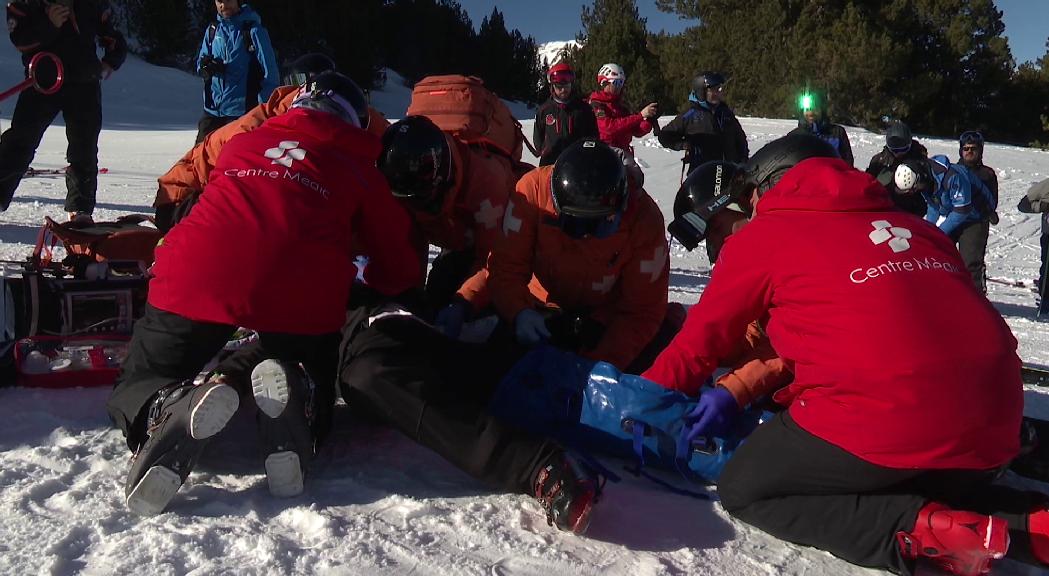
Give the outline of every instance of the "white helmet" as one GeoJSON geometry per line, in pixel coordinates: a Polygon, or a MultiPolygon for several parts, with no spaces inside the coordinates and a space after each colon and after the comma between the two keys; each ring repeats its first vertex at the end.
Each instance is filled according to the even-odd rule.
{"type": "Polygon", "coordinates": [[[906,163],[901,163],[896,169],[894,175],[894,182],[897,189],[902,192],[912,191],[918,183],[919,177],[912,167],[906,163]]]}
{"type": "Polygon", "coordinates": [[[597,82],[599,86],[603,86],[606,82],[610,82],[618,88],[624,86],[626,79],[626,75],[622,67],[614,63],[607,63],[600,68],[597,74],[597,82]]]}

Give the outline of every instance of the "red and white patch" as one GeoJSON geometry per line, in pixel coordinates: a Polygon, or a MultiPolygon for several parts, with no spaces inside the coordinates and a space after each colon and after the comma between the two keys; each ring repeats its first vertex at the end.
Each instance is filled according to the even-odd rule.
{"type": "Polygon", "coordinates": [[[553,126],[556,122],[556,116],[553,114],[547,114],[544,119],[544,123],[549,126],[553,126]]]}

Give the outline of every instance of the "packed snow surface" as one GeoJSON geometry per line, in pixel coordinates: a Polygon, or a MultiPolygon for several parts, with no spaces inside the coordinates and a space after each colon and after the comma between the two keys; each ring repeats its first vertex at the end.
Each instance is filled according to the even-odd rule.
{"type": "MultiPolygon", "coordinates": [[[[693,574],[745,576],[878,574],[846,563],[820,551],[788,544],[729,518],[716,503],[674,495],[647,481],[630,478],[608,486],[586,537],[563,534],[546,525],[537,503],[530,497],[493,492],[393,431],[351,420],[344,409],[338,413],[335,437],[316,461],[304,495],[283,501],[269,496],[250,418],[239,416],[218,439],[165,514],[150,518],[135,517],[122,502],[129,455],[120,433],[110,427],[104,408],[107,389],[54,390],[4,387],[0,395],[0,574],[418,574],[422,575],[693,574]]],[[[97,219],[150,210],[158,177],[192,145],[200,105],[200,80],[177,71],[154,67],[133,58],[104,85],[104,130],[100,142],[100,165],[110,170],[99,178],[97,219]]],[[[1045,152],[990,143],[985,161],[997,169],[1001,185],[1001,223],[992,228],[987,260],[992,277],[1030,282],[1038,273],[1038,218],[1015,212],[1016,202],[1031,184],[1049,176],[1049,156],[1045,152]]],[[[0,259],[21,260],[30,252],[44,215],[61,219],[65,187],[63,179],[41,177],[24,180],[9,211],[0,214],[0,259]]],[[[1028,288],[991,283],[989,297],[1011,326],[1025,360],[1049,365],[1049,324],[1034,319],[1033,295],[1028,288]]],[[[660,148],[653,137],[633,142],[646,173],[646,187],[668,217],[680,174],[680,154],[660,148]]],[[[675,245],[672,256],[671,300],[694,304],[709,279],[709,264],[702,250],[690,254],[675,245]]],[[[48,130],[33,165],[38,168],[64,167],[64,130],[60,119],[48,130]]],[[[795,126],[792,120],[743,118],[752,151],[795,126]]],[[[392,81],[371,100],[392,119],[403,115],[408,93],[401,83],[392,81]]],[[[882,136],[850,127],[849,134],[860,167],[881,148],[882,136]]],[[[12,48],[0,51],[0,86],[20,81],[20,64],[12,48]]],[[[1027,413],[1049,417],[1049,396],[1034,388],[1027,391],[1027,413]]],[[[931,153],[958,154],[954,141],[923,138],[931,153]]],[[[0,117],[7,128],[14,99],[0,103],[0,117]]],[[[531,133],[531,118],[522,114],[526,135],[531,133]]]]}

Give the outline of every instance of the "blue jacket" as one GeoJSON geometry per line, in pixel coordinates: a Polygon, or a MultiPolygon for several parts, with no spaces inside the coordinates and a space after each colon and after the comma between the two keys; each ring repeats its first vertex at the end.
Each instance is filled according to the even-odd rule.
{"type": "Polygon", "coordinates": [[[950,164],[946,157],[938,156],[932,160],[941,159],[939,163],[948,167],[945,171],[933,171],[937,184],[934,188],[923,192],[927,205],[926,220],[935,224],[940,217],[946,217],[938,226],[943,232],[953,237],[960,227],[966,224],[983,220],[996,209],[996,204],[991,193],[981,180],[970,174],[968,169],[958,164],[950,164]]]}
{"type": "Polygon", "coordinates": [[[204,108],[209,115],[225,117],[239,117],[258,104],[267,101],[271,93],[278,85],[280,76],[275,54],[266,29],[262,27],[261,18],[250,6],[242,3],[240,12],[231,18],[218,17],[216,23],[206,29],[197,60],[197,72],[202,74],[202,62],[209,56],[224,64],[224,72],[205,77],[204,108]],[[249,51],[253,44],[254,54],[249,51]],[[251,69],[256,66],[254,74],[251,69]]]}

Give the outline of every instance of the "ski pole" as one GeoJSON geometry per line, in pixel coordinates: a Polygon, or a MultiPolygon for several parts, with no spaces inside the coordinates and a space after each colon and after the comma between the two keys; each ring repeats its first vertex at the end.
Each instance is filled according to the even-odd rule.
{"type": "Polygon", "coordinates": [[[28,65],[28,77],[23,81],[0,94],[0,100],[3,100],[32,86],[41,94],[48,95],[55,93],[62,87],[64,74],[62,62],[55,54],[48,52],[40,52],[33,56],[28,65]],[[56,78],[52,86],[45,88],[38,83],[36,76],[36,66],[42,59],[50,59],[54,64],[56,68],[56,78]]]}

